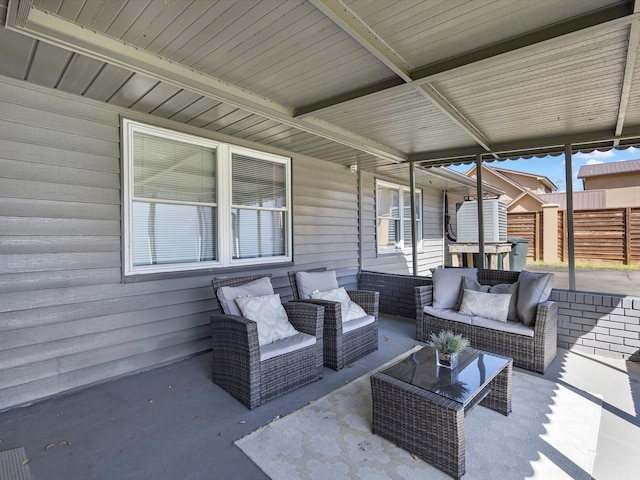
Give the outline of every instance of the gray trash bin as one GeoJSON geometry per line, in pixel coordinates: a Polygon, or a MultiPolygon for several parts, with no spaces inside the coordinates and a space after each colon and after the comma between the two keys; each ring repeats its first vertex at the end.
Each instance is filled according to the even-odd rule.
{"type": "Polygon", "coordinates": [[[526,269],[526,261],[528,250],[529,240],[524,238],[509,238],[506,240],[512,244],[511,250],[509,254],[509,263],[511,271],[521,271],[526,269]]]}

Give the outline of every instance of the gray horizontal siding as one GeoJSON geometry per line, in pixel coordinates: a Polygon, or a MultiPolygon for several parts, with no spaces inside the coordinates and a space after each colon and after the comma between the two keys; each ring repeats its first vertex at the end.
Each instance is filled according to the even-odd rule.
{"type": "MultiPolygon", "coordinates": [[[[342,270],[341,277],[358,272],[358,204],[357,175],[350,174],[346,168],[301,157],[296,159],[293,166],[294,184],[294,205],[295,269],[312,268],[324,266],[330,269],[342,270]]],[[[341,278],[341,283],[350,283],[346,278],[341,278]]]]}
{"type": "MultiPolygon", "coordinates": [[[[121,167],[118,116],[126,111],[0,77],[0,295],[0,411],[47,397],[174,361],[209,349],[209,317],[217,307],[210,284],[213,274],[129,283],[121,282],[121,167]]],[[[301,156],[293,156],[294,266],[268,268],[275,289],[285,301],[292,297],[286,271],[322,267],[337,270],[340,284],[348,288],[357,287],[359,246],[358,179],[344,167],[301,156]]],[[[239,140],[238,145],[254,146],[239,140]]]]}
{"type": "MultiPolygon", "coordinates": [[[[413,274],[413,255],[409,253],[393,253],[377,254],[376,233],[377,222],[375,206],[375,176],[363,172],[363,183],[365,187],[362,216],[363,230],[363,255],[364,261],[363,270],[392,274],[413,274]]],[[[425,186],[416,185],[416,189],[421,187],[423,195],[423,249],[418,254],[418,276],[430,275],[429,269],[443,265],[442,212],[442,192],[425,186]]],[[[380,179],[385,180],[398,184],[396,180],[380,179]]]]}
{"type": "Polygon", "coordinates": [[[208,349],[209,317],[214,308],[209,278],[205,276],[128,284],[121,283],[121,199],[119,111],[80,99],[73,99],[0,78],[0,294],[0,410],[172,361],[208,349]]]}

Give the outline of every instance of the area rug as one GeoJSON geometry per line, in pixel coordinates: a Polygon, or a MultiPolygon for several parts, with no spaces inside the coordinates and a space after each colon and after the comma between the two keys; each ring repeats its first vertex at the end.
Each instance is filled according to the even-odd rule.
{"type": "MultiPolygon", "coordinates": [[[[513,371],[513,412],[507,417],[479,405],[465,418],[466,436],[466,473],[463,479],[590,479],[596,448],[601,412],[601,397],[574,391],[531,374],[513,371]]],[[[371,411],[370,372],[297,411],[264,426],[234,443],[267,475],[274,480],[310,479],[314,480],[353,479],[379,480],[388,479],[448,479],[447,475],[382,438],[371,433],[371,411]]],[[[415,348],[375,370],[380,370],[410,354],[415,348]]]]}

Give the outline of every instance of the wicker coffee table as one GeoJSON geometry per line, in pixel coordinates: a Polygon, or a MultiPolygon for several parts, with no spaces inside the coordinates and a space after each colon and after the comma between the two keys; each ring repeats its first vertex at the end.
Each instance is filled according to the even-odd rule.
{"type": "Polygon", "coordinates": [[[452,370],[437,366],[433,347],[425,347],[400,362],[371,376],[371,383],[373,403],[373,433],[380,435],[455,478],[460,478],[465,472],[465,435],[464,418],[478,403],[508,416],[511,410],[512,359],[479,350],[469,348],[461,353],[457,369],[452,370]]]}

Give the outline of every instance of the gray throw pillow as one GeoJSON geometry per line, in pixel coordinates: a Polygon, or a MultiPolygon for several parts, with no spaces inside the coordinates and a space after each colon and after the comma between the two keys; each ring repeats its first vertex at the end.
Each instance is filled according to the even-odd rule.
{"type": "Polygon", "coordinates": [[[331,270],[330,271],[314,272],[295,272],[296,283],[300,299],[311,299],[311,293],[315,291],[323,292],[339,288],[335,271],[331,270]]]}
{"type": "Polygon", "coordinates": [[[519,321],[517,310],[517,299],[519,287],[519,283],[517,282],[510,284],[500,284],[492,286],[482,285],[475,280],[465,277],[463,277],[461,281],[460,294],[455,309],[460,311],[464,290],[470,290],[478,292],[505,294],[511,294],[509,305],[507,320],[512,321],[519,321]]]}
{"type": "Polygon", "coordinates": [[[533,326],[535,323],[535,315],[538,304],[548,300],[554,283],[554,276],[550,273],[536,273],[523,270],[520,272],[518,281],[519,287],[517,302],[517,311],[519,319],[527,326],[533,326]]]}
{"type": "Polygon", "coordinates": [[[433,293],[432,306],[435,308],[444,308],[451,309],[455,308],[458,300],[462,278],[466,277],[477,280],[477,268],[439,268],[434,270],[432,275],[433,287],[433,293]]]}
{"type": "Polygon", "coordinates": [[[269,277],[263,277],[251,282],[238,286],[226,286],[218,288],[217,293],[220,305],[224,314],[242,316],[241,310],[234,300],[239,297],[250,297],[268,295],[273,295],[274,291],[269,277]]]}

